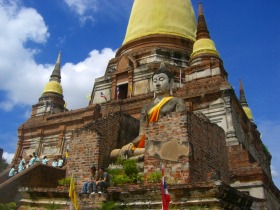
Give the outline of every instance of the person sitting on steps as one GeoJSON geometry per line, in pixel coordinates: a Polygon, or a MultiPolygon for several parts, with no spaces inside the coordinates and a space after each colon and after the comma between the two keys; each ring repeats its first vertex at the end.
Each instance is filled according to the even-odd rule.
{"type": "Polygon", "coordinates": [[[12,177],[16,174],[15,165],[12,165],[8,175],[8,177],[12,177]]]}
{"type": "Polygon", "coordinates": [[[24,157],[20,156],[19,155],[20,162],[18,168],[18,173],[24,170],[26,166],[26,162],[24,157]]]}
{"type": "Polygon", "coordinates": [[[104,193],[106,188],[110,186],[110,177],[108,173],[108,172],[105,171],[103,167],[100,167],[99,170],[99,176],[100,176],[99,178],[98,185],[100,189],[101,190],[97,192],[99,193],[104,193]]]}
{"type": "Polygon", "coordinates": [[[83,186],[80,194],[90,194],[90,193],[92,194],[97,193],[97,183],[98,185],[99,176],[97,172],[97,170],[95,166],[92,166],[90,169],[91,173],[91,177],[87,180],[83,182],[83,186]]]}

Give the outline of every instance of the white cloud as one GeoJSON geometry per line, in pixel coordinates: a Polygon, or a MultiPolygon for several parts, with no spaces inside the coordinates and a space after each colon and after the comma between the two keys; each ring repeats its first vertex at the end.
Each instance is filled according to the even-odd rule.
{"type": "MultiPolygon", "coordinates": [[[[24,110],[21,117],[26,119],[30,117],[31,105],[36,104],[43,91],[45,85],[48,81],[53,70],[56,57],[53,60],[53,64],[42,64],[36,63],[34,56],[38,50],[36,49],[27,49],[25,45],[26,41],[45,44],[49,36],[47,28],[41,15],[33,9],[24,8],[17,5],[15,0],[13,4],[5,4],[0,0],[0,63],[0,89],[1,93],[0,104],[0,109],[7,111],[13,111],[17,105],[29,108],[24,110]]],[[[85,59],[77,63],[67,63],[61,67],[62,85],[64,93],[64,98],[67,103],[67,109],[73,109],[81,108],[87,106],[88,102],[86,95],[92,91],[93,85],[95,78],[103,75],[109,60],[115,56],[115,52],[111,49],[107,48],[100,51],[96,50],[92,50],[85,59]]],[[[0,134],[0,138],[5,146],[5,150],[11,150],[15,147],[17,140],[16,129],[12,134],[4,132],[0,134]]],[[[14,155],[6,152],[3,157],[10,163],[14,155]]]]}
{"type": "Polygon", "coordinates": [[[83,26],[88,22],[94,22],[94,20],[93,16],[87,15],[89,16],[82,16],[80,19],[81,26],[83,26]]]}
{"type": "MultiPolygon", "coordinates": [[[[24,43],[29,40],[33,42],[44,43],[49,36],[47,29],[42,17],[33,9],[21,8],[14,5],[0,4],[0,58],[0,71],[1,75],[0,80],[0,89],[6,93],[6,98],[0,100],[0,108],[7,111],[12,110],[15,105],[26,105],[30,106],[36,103],[41,95],[45,85],[48,81],[54,66],[47,64],[37,64],[34,59],[34,55],[37,49],[28,49],[24,47],[24,43]]],[[[76,64],[70,63],[66,63],[62,68],[62,85],[64,92],[64,98],[70,109],[85,107],[88,102],[86,96],[92,90],[94,78],[102,75],[108,63],[108,60],[114,57],[115,53],[112,49],[104,49],[101,51],[93,50],[89,53],[88,57],[84,60],[76,64]]],[[[54,57],[54,62],[57,60],[54,57]]]]}
{"type": "MultiPolygon", "coordinates": [[[[83,61],[76,64],[68,63],[61,67],[61,75],[62,77],[61,82],[63,89],[64,100],[67,102],[67,108],[70,109],[85,107],[88,102],[86,96],[92,90],[95,78],[103,75],[109,60],[115,56],[115,52],[111,49],[107,48],[101,51],[95,50],[91,51],[88,57],[83,61]]],[[[33,60],[31,65],[22,63],[22,69],[26,74],[17,75],[13,75],[14,79],[7,87],[9,94],[7,101],[0,102],[0,108],[7,110],[18,104],[21,104],[30,106],[36,103],[43,92],[44,86],[48,81],[53,70],[54,66],[37,64],[33,60]]]]}
{"type": "Polygon", "coordinates": [[[97,9],[97,0],[64,0],[66,4],[78,14],[82,16],[83,15],[88,11],[96,11],[97,9]]]}
{"type": "Polygon", "coordinates": [[[85,107],[88,103],[88,99],[86,97],[87,94],[91,92],[94,84],[94,79],[103,75],[109,60],[115,56],[115,51],[106,47],[103,51],[94,50],[90,52],[88,57],[83,61],[76,64],[66,63],[62,68],[62,85],[64,93],[64,99],[67,103],[67,108],[70,109],[85,107]]]}
{"type": "Polygon", "coordinates": [[[41,81],[32,79],[38,74],[38,70],[46,68],[41,65],[37,65],[32,58],[37,51],[37,49],[29,49],[25,48],[25,43],[29,41],[37,43],[45,43],[49,35],[47,28],[41,15],[36,12],[36,10],[28,8],[20,7],[14,3],[12,4],[8,4],[3,1],[0,1],[0,45],[0,75],[1,73],[0,82],[0,90],[6,91],[7,96],[7,100],[3,101],[0,101],[0,108],[7,110],[11,110],[16,103],[27,103],[32,94],[23,94],[35,89],[41,81]],[[30,89],[28,91],[25,81],[29,81],[33,81],[28,85],[30,89]]]}
{"type": "Polygon", "coordinates": [[[87,22],[91,22],[91,23],[95,22],[96,18],[95,17],[100,10],[104,14],[106,14],[106,18],[110,18],[114,20],[118,20],[125,17],[125,21],[127,19],[126,15],[129,14],[133,0],[64,0],[65,4],[73,11],[77,14],[81,24],[81,26],[85,25],[87,22]]]}
{"type": "Polygon", "coordinates": [[[92,14],[98,10],[98,0],[64,0],[64,1],[69,7],[72,10],[79,16],[79,19],[82,27],[87,22],[94,22],[94,19],[92,14]]]}
{"type": "Polygon", "coordinates": [[[10,164],[14,156],[14,153],[11,153],[3,152],[3,157],[6,161],[6,162],[10,164]]]}

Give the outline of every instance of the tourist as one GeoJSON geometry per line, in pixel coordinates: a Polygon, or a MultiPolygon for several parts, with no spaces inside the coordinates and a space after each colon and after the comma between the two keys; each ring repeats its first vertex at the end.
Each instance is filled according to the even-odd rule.
{"type": "Polygon", "coordinates": [[[32,166],[35,162],[36,161],[36,157],[31,155],[29,155],[30,160],[29,158],[29,160],[28,167],[32,166]]]}
{"type": "Polygon", "coordinates": [[[48,161],[47,156],[44,156],[41,162],[43,162],[41,163],[47,165],[48,161]]]}
{"type": "Polygon", "coordinates": [[[81,194],[87,194],[85,193],[89,194],[92,193],[90,194],[95,194],[97,191],[97,186],[99,178],[98,173],[96,173],[97,170],[95,166],[90,167],[91,175],[89,179],[84,181],[83,184],[82,191],[81,189],[81,194]]]}
{"type": "Polygon", "coordinates": [[[52,163],[52,165],[53,167],[57,167],[58,165],[57,157],[55,157],[52,163]]]}
{"type": "Polygon", "coordinates": [[[18,157],[21,159],[21,160],[18,167],[18,173],[25,169],[26,162],[24,158],[21,156],[18,157]]]}
{"type": "Polygon", "coordinates": [[[110,186],[110,177],[108,173],[108,172],[105,171],[103,167],[100,167],[99,171],[99,175],[100,177],[98,183],[100,190],[98,193],[104,193],[106,188],[110,186]]]}
{"type": "Polygon", "coordinates": [[[63,161],[62,157],[59,157],[57,165],[60,169],[61,168],[63,167],[63,161]]]}
{"type": "Polygon", "coordinates": [[[185,103],[183,99],[172,96],[173,76],[171,72],[167,69],[163,63],[162,63],[159,69],[155,71],[152,77],[152,80],[154,92],[154,100],[143,107],[141,111],[140,120],[139,136],[135,138],[132,142],[124,146],[119,150],[113,150],[111,153],[111,157],[114,158],[121,156],[127,158],[133,158],[139,161],[143,161],[145,148],[145,129],[150,123],[158,121],[158,119],[172,112],[186,112],[186,107],[185,103]]]}
{"type": "Polygon", "coordinates": [[[36,154],[35,159],[35,163],[40,162],[40,159],[36,154]]]}
{"type": "Polygon", "coordinates": [[[34,151],[33,153],[33,157],[35,157],[35,159],[34,163],[41,161],[40,160],[38,156],[34,151]]]}
{"type": "Polygon", "coordinates": [[[15,170],[15,165],[12,165],[8,175],[9,177],[13,177],[14,176],[16,171],[15,170]]]}

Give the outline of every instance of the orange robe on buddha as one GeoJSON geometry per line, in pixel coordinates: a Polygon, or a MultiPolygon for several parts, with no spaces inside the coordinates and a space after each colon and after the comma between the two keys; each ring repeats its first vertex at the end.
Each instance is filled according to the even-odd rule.
{"type": "MultiPolygon", "coordinates": [[[[174,97],[166,97],[164,98],[149,111],[148,116],[148,125],[153,122],[159,121],[158,120],[161,107],[167,103],[167,102],[173,98],[174,97]]],[[[146,138],[145,134],[143,134],[137,147],[138,148],[144,148],[145,146],[145,138],[146,138]]]]}

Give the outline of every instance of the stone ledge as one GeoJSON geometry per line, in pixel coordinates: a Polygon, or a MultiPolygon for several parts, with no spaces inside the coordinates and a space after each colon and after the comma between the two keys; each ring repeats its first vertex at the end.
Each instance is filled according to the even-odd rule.
{"type": "Polygon", "coordinates": [[[19,188],[19,191],[22,192],[26,191],[31,192],[55,192],[68,193],[69,191],[69,187],[67,186],[59,186],[55,188],[51,188],[37,187],[23,187],[19,188]]]}
{"type": "Polygon", "coordinates": [[[102,194],[97,193],[93,195],[89,194],[81,194],[78,196],[79,208],[81,207],[83,210],[86,209],[92,209],[101,208],[99,207],[103,204],[101,203],[108,200],[107,199],[108,195],[106,193],[102,193],[102,194]]]}
{"type": "MultiPolygon", "coordinates": [[[[220,181],[210,181],[208,182],[198,182],[193,184],[175,185],[169,185],[167,186],[170,196],[172,202],[171,204],[173,207],[179,205],[182,207],[188,207],[193,206],[206,205],[212,207],[222,206],[228,209],[242,208],[243,209],[249,209],[255,199],[247,194],[240,192],[233,188],[227,185],[220,181]]],[[[157,184],[147,185],[140,184],[138,185],[132,185],[112,187],[108,187],[108,199],[113,200],[117,202],[122,206],[127,206],[133,209],[140,209],[159,208],[161,204],[161,184],[157,184]]]]}

